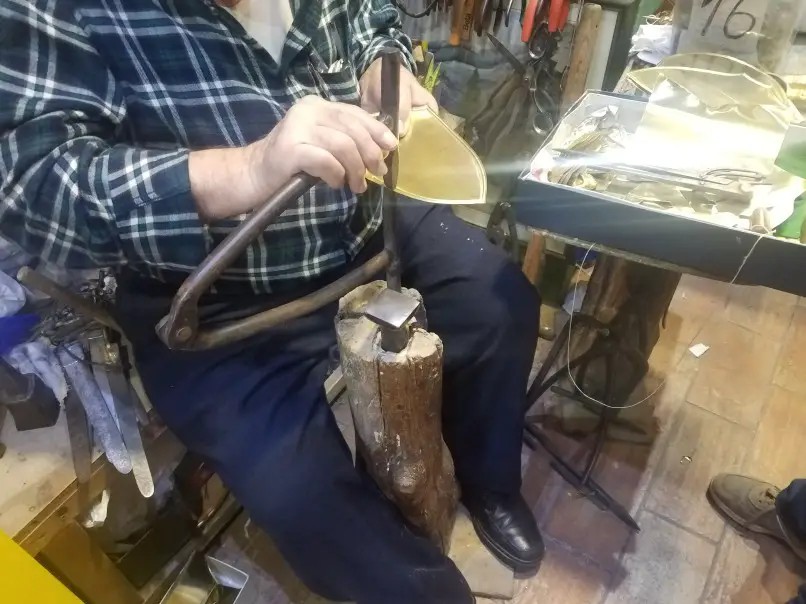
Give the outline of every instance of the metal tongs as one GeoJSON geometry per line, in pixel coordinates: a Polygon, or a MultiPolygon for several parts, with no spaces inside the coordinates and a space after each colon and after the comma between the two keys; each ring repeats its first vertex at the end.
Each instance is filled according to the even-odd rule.
{"type": "MultiPolygon", "coordinates": [[[[383,269],[387,269],[388,296],[395,297],[400,291],[400,273],[395,232],[395,209],[398,156],[396,150],[389,153],[386,159],[388,171],[384,178],[383,201],[383,229],[385,249],[360,267],[314,293],[280,306],[223,326],[207,329],[200,328],[198,306],[201,297],[233,262],[275,220],[301,196],[321,181],[305,173],[295,176],[236,228],[191,274],[180,287],[173,300],[169,314],[158,323],[156,330],[161,340],[171,349],[196,350],[213,348],[241,340],[277,325],[305,315],[335,301],[365,282],[383,269]]],[[[398,137],[401,57],[395,49],[387,49],[382,53],[381,112],[379,119],[398,137]]],[[[396,312],[390,325],[397,325],[399,316],[413,316],[413,311],[396,312]]],[[[400,298],[391,307],[396,311],[400,311],[400,298]]],[[[378,322],[382,322],[368,313],[368,317],[378,322]]]]}
{"type": "Polygon", "coordinates": [[[609,160],[599,154],[569,149],[554,149],[551,153],[566,163],[576,165],[586,170],[610,173],[623,176],[633,177],[640,182],[653,182],[677,187],[724,200],[747,204],[752,200],[752,186],[770,184],[764,176],[754,171],[725,169],[711,170],[700,175],[667,169],[650,165],[636,165],[609,160]],[[726,187],[737,186],[739,190],[726,187]]]}

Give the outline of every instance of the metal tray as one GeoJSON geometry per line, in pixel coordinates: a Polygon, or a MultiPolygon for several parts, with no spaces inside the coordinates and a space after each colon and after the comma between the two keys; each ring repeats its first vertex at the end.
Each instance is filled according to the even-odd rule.
{"type": "Polygon", "coordinates": [[[243,572],[227,564],[209,556],[197,552],[192,555],[163,599],[160,604],[238,604],[240,596],[243,593],[249,577],[243,572]]]}
{"type": "MultiPolygon", "coordinates": [[[[550,183],[520,180],[513,198],[518,223],[582,242],[594,243],[614,251],[652,260],[679,268],[683,272],[700,273],[716,279],[731,281],[738,275],[737,283],[765,286],[799,295],[806,295],[806,281],[801,277],[806,263],[806,246],[792,241],[763,236],[747,231],[692,219],[621,200],[598,193],[550,183]]],[[[595,108],[619,105],[619,118],[626,128],[637,128],[646,106],[645,100],[611,93],[589,92],[572,107],[545,143],[549,145],[559,129],[573,127],[575,110],[584,109],[586,115],[595,108]]]]}

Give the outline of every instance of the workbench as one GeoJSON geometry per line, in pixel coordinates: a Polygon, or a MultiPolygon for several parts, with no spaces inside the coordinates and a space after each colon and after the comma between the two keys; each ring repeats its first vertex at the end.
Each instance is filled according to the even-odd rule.
{"type": "Polygon", "coordinates": [[[0,530],[10,536],[30,554],[36,556],[56,534],[79,515],[91,501],[95,500],[106,489],[109,467],[96,451],[94,458],[92,477],[88,484],[79,489],[73,465],[65,418],[63,413],[54,427],[21,433],[16,430],[13,421],[7,419],[0,433],[0,439],[7,447],[6,453],[0,460],[0,530]]]}
{"type": "MultiPolygon", "coordinates": [[[[230,495],[198,537],[187,545],[163,571],[144,588],[135,590],[98,546],[88,536],[78,522],[107,489],[132,476],[121,476],[99,451],[94,452],[91,479],[81,486],[76,479],[65,417],[63,412],[55,425],[49,428],[24,432],[17,431],[9,417],[0,430],[0,441],[8,448],[0,461],[0,530],[7,535],[60,579],[82,595],[89,604],[151,604],[155,602],[193,549],[203,549],[242,508],[230,495]]],[[[157,470],[163,464],[173,463],[183,455],[184,447],[166,429],[158,429],[147,443],[148,458],[153,469],[157,470]]],[[[344,380],[340,367],[328,377],[324,385],[327,401],[331,403],[344,391],[344,380]]]]}
{"type": "MultiPolygon", "coordinates": [[[[94,453],[91,476],[88,482],[80,485],[76,480],[65,417],[63,413],[54,427],[18,433],[12,421],[6,421],[0,436],[8,450],[0,460],[0,530],[11,538],[82,599],[90,604],[150,604],[157,602],[192,551],[204,548],[241,509],[230,496],[196,538],[190,541],[168,565],[143,588],[136,590],[79,522],[104,491],[123,480],[132,480],[131,476],[121,476],[99,451],[94,453]]],[[[147,450],[152,467],[156,469],[181,457],[185,450],[167,430],[157,430],[147,442],[147,450]]]]}

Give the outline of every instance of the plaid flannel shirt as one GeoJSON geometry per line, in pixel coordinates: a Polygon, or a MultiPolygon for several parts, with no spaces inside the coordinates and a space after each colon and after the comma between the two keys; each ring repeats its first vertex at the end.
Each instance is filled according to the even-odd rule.
{"type": "MultiPolygon", "coordinates": [[[[127,265],[160,281],[180,282],[243,218],[205,226],[199,220],[190,189],[187,158],[191,149],[247,145],[267,134],[295,101],[311,93],[334,101],[359,102],[358,79],[384,46],[399,47],[411,65],[411,43],[401,30],[399,16],[389,0],[293,0],[295,19],[278,65],[227,11],[210,0],[0,0],[0,234],[47,262],[70,268],[127,265]]],[[[380,225],[381,217],[377,196],[354,197],[348,190],[334,191],[322,185],[300,199],[223,276],[218,288],[272,293],[348,262],[380,225]]]]}

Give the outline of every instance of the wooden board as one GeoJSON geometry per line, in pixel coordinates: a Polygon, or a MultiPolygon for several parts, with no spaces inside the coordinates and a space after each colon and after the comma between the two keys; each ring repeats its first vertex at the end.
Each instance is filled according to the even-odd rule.
{"type": "MultiPolygon", "coordinates": [[[[41,540],[41,533],[34,528],[49,518],[56,512],[68,520],[78,513],[67,508],[60,510],[67,502],[66,491],[78,492],[64,413],[57,422],[53,427],[21,433],[17,431],[11,419],[7,419],[0,433],[0,441],[7,446],[7,451],[0,461],[0,530],[21,543],[27,539],[41,540]]],[[[85,494],[90,501],[103,490],[103,482],[99,473],[103,464],[96,452],[92,478],[85,494]]],[[[46,540],[39,545],[33,543],[23,546],[29,553],[37,554],[46,540]]]]}
{"type": "Polygon", "coordinates": [[[3,570],[0,574],[0,591],[3,595],[3,601],[19,604],[81,604],[79,600],[34,560],[3,535],[0,535],[0,566],[3,570]]]}

